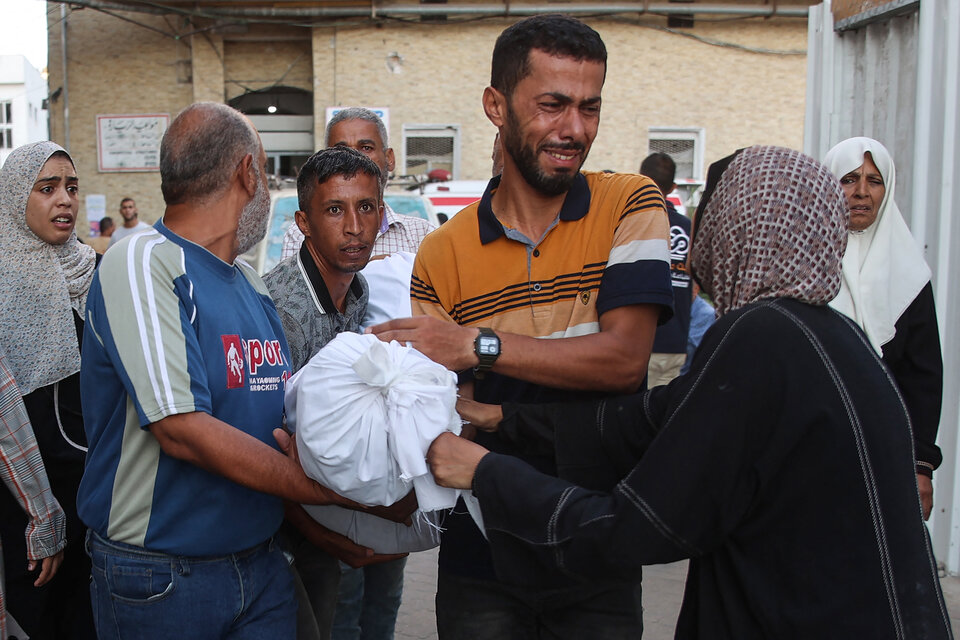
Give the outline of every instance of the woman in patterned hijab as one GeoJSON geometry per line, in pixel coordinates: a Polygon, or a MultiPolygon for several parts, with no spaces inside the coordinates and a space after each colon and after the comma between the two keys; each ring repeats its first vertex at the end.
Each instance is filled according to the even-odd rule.
{"type": "Polygon", "coordinates": [[[848,215],[842,191],[836,178],[819,162],[797,151],[773,146],[754,146],[718,162],[722,172],[710,192],[706,193],[698,208],[691,264],[694,275],[714,302],[718,316],[759,300],[781,297],[796,299],[814,305],[825,305],[835,297],[840,288],[841,260],[846,246],[848,215]]]}
{"type": "Polygon", "coordinates": [[[719,317],[695,353],[690,372],[644,394],[574,404],[504,405],[496,432],[519,448],[551,454],[559,477],[551,477],[512,456],[490,452],[474,442],[446,433],[433,442],[426,456],[438,485],[470,490],[479,501],[498,579],[522,590],[574,575],[586,580],[637,579],[642,566],[690,558],[684,601],[677,619],[676,638],[953,638],[914,480],[909,419],[895,385],[866,338],[853,321],[827,306],[840,287],[840,264],[846,241],[848,213],[839,182],[824,166],[798,152],[775,147],[751,147],[730,160],[703,205],[693,243],[693,271],[717,305],[719,317]]]}
{"type": "Polygon", "coordinates": [[[78,179],[71,157],[58,145],[47,141],[15,148],[0,170],[0,352],[7,353],[7,362],[26,407],[51,488],[66,515],[67,546],[60,571],[46,587],[36,588],[38,577],[24,562],[28,552],[25,546],[26,513],[8,492],[0,492],[0,527],[6,571],[8,611],[29,634],[36,637],[94,638],[88,588],[90,565],[83,548],[84,527],[76,513],[76,494],[82,474],[86,448],[79,395],[80,335],[86,299],[96,264],[94,249],[79,242],[74,231],[78,210],[78,179]]]}

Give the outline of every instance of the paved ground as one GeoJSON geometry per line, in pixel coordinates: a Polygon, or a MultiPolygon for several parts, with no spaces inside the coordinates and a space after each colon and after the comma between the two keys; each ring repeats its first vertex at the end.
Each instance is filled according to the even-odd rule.
{"type": "MultiPolygon", "coordinates": [[[[396,631],[396,640],[436,640],[433,597],[435,593],[437,552],[435,551],[412,554],[406,566],[403,602],[399,613],[396,631]]],[[[680,605],[686,573],[686,562],[644,568],[643,587],[645,632],[643,640],[672,640],[674,626],[680,605]]],[[[949,577],[942,580],[943,589],[955,634],[960,629],[960,578],[949,577]]]]}

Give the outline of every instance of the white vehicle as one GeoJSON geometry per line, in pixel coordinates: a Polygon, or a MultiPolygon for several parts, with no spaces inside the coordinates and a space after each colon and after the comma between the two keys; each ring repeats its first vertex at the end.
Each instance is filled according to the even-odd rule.
{"type": "Polygon", "coordinates": [[[482,196],[488,184],[486,180],[454,180],[450,181],[428,183],[422,186],[423,195],[429,199],[435,209],[441,222],[445,222],[465,207],[479,200],[482,196]]]}
{"type": "Polygon", "coordinates": [[[384,194],[384,200],[392,208],[395,213],[405,215],[422,218],[438,226],[447,219],[440,217],[435,207],[428,198],[415,192],[388,190],[384,194]]]}
{"type": "MultiPolygon", "coordinates": [[[[271,202],[267,232],[263,240],[240,257],[247,262],[261,275],[266,273],[280,262],[284,235],[290,225],[294,223],[295,213],[300,208],[296,188],[283,187],[271,191],[271,202]]],[[[440,220],[429,200],[417,193],[388,191],[384,195],[384,199],[396,213],[423,218],[439,226],[440,220]]]]}

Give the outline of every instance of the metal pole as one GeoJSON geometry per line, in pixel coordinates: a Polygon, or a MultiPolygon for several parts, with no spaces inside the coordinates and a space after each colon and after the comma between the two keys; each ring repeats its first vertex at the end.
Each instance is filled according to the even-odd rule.
{"type": "Polygon", "coordinates": [[[67,51],[67,9],[66,4],[61,3],[60,7],[61,41],[61,49],[63,101],[64,137],[64,147],[69,153],[70,149],[69,99],[68,90],[67,51]]]}

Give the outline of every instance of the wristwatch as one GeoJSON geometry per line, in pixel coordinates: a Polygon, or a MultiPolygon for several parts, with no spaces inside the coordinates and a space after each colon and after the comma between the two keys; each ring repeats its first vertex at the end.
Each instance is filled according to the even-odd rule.
{"type": "Polygon", "coordinates": [[[500,354],[501,343],[499,337],[491,328],[481,328],[474,342],[474,349],[479,361],[478,365],[473,369],[478,377],[482,377],[484,373],[492,368],[500,354]]]}

